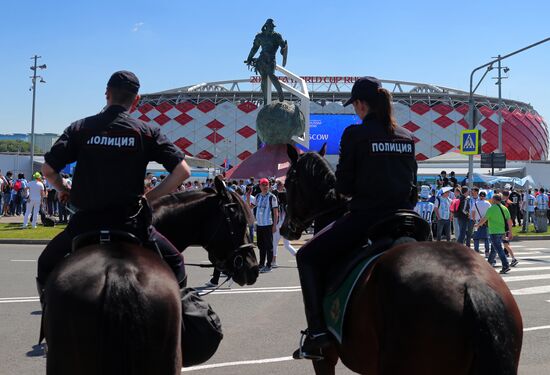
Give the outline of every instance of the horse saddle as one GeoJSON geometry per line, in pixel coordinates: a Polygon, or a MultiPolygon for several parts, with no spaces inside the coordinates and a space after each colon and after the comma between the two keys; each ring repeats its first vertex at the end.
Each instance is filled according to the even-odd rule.
{"type": "Polygon", "coordinates": [[[368,232],[365,245],[357,248],[339,262],[334,265],[329,273],[330,277],[326,282],[326,290],[323,305],[324,314],[328,330],[335,336],[338,341],[342,343],[342,337],[345,314],[350,297],[356,283],[373,262],[387,250],[401,243],[417,241],[425,241],[429,238],[430,228],[429,223],[424,220],[413,211],[401,210],[395,214],[385,218],[373,225],[368,232]]]}
{"type": "Polygon", "coordinates": [[[105,244],[117,242],[122,242],[135,244],[142,245],[142,241],[138,237],[131,233],[126,231],[120,230],[116,230],[113,229],[109,230],[102,230],[90,231],[79,235],[75,237],[72,241],[72,252],[89,245],[100,244],[105,244]]]}
{"type": "Polygon", "coordinates": [[[416,212],[409,210],[401,210],[394,214],[385,218],[371,226],[367,234],[364,245],[354,250],[348,255],[335,264],[329,274],[333,275],[327,282],[327,294],[334,292],[348,276],[350,272],[360,263],[365,260],[380,254],[394,246],[400,243],[414,241],[424,241],[428,240],[430,231],[430,224],[419,216],[416,212]]]}

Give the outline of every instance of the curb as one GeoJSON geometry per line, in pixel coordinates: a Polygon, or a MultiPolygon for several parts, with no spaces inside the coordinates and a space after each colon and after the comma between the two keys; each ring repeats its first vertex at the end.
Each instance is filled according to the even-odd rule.
{"type": "MultiPolygon", "coordinates": [[[[0,239],[0,244],[9,244],[30,245],[46,245],[51,241],[46,239],[0,239]]],[[[542,236],[515,236],[511,242],[534,240],[550,240],[550,235],[542,236]]],[[[291,245],[296,246],[302,246],[308,241],[291,241],[291,245]]]]}
{"type": "Polygon", "coordinates": [[[50,241],[51,240],[43,239],[0,239],[0,244],[10,244],[31,245],[47,245],[50,241]]]}
{"type": "Polygon", "coordinates": [[[550,240],[550,236],[546,235],[540,235],[538,236],[515,236],[512,240],[512,242],[518,241],[535,240],[550,240]]]}

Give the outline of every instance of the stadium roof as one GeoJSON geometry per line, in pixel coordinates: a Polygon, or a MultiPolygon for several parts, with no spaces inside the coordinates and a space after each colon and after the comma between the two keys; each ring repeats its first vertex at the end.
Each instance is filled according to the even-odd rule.
{"type": "MultiPolygon", "coordinates": [[[[260,76],[252,76],[245,79],[205,82],[184,86],[157,92],[142,94],[142,103],[148,102],[157,103],[168,100],[178,103],[185,100],[193,99],[197,100],[208,99],[216,102],[226,100],[247,100],[258,103],[263,101],[260,85],[261,81],[260,76]]],[[[469,93],[462,90],[434,84],[404,81],[381,79],[382,85],[392,93],[395,101],[410,105],[420,101],[428,103],[444,102],[454,106],[463,103],[467,103],[469,93]]],[[[336,102],[342,102],[348,99],[354,82],[359,77],[349,76],[303,76],[308,88],[312,101],[321,103],[325,101],[336,102]]],[[[498,106],[498,98],[484,96],[475,94],[476,105],[486,105],[491,108],[498,106]]],[[[531,105],[518,101],[507,99],[502,100],[507,107],[518,108],[523,111],[534,111],[531,105]]],[[[295,88],[298,86],[298,82],[292,80],[285,76],[279,76],[280,80],[295,88]]],[[[287,100],[299,100],[294,96],[285,90],[284,95],[287,100]]]]}

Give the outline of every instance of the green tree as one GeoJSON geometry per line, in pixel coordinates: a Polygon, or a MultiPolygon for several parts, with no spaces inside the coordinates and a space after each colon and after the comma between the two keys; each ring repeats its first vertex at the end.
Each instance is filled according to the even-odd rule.
{"type": "MultiPolygon", "coordinates": [[[[30,143],[25,141],[17,140],[0,140],[0,152],[30,152],[30,143]]],[[[35,145],[34,149],[35,151],[36,152],[40,152],[39,148],[35,145]]]]}

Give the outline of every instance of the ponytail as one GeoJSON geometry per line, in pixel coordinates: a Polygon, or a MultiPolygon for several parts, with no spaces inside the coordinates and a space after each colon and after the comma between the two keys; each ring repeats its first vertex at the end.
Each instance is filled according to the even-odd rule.
{"type": "Polygon", "coordinates": [[[367,100],[370,110],[384,126],[389,133],[392,135],[397,127],[396,121],[393,115],[392,96],[390,92],[386,89],[382,88],[378,88],[377,93],[371,99],[367,100]]]}

